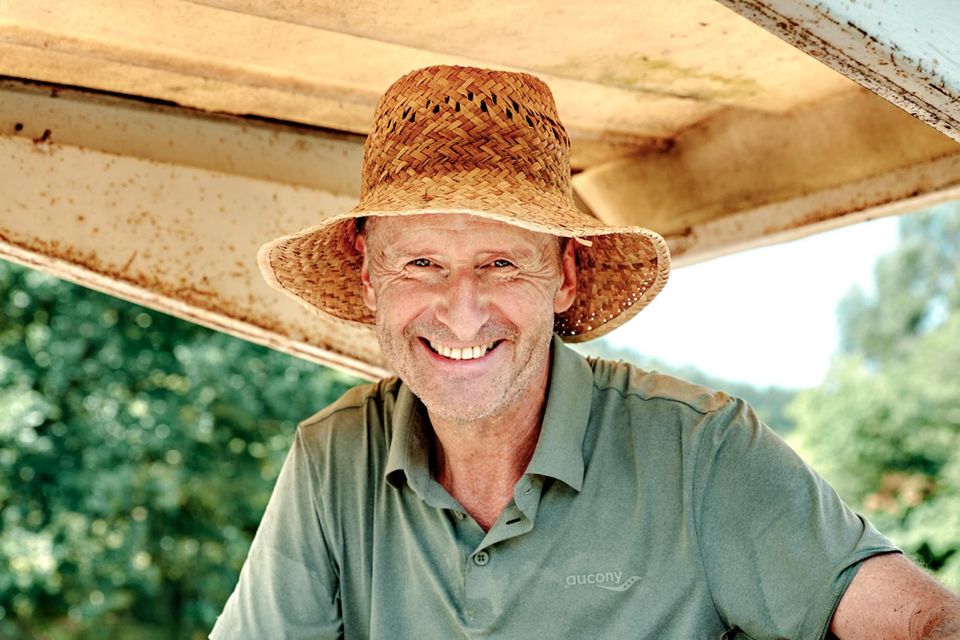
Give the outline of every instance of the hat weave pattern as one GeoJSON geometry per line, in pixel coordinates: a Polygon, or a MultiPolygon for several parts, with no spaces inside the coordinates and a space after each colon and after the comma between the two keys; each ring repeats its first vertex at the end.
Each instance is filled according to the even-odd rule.
{"type": "Polygon", "coordinates": [[[371,202],[379,201],[378,194],[396,195],[392,183],[411,177],[424,186],[429,199],[431,186],[439,192],[455,192],[465,181],[500,187],[499,195],[508,198],[515,193],[519,181],[530,182],[529,188],[542,189],[561,199],[571,191],[568,166],[569,138],[557,121],[548,87],[533,76],[502,74],[484,77],[463,68],[442,68],[431,74],[411,74],[397,82],[380,102],[378,117],[366,147],[362,190],[371,202]]]}
{"type": "Polygon", "coordinates": [[[652,300],[665,284],[670,262],[666,244],[658,234],[640,227],[609,227],[575,207],[570,180],[569,143],[547,84],[528,74],[444,65],[414,71],[395,82],[379,101],[373,126],[366,140],[360,202],[353,210],[262,246],[258,258],[266,281],[323,315],[347,322],[374,325],[374,316],[361,300],[359,275],[363,257],[355,250],[356,218],[371,216],[398,216],[431,213],[465,213],[555,235],[579,238],[585,246],[577,246],[578,291],[572,308],[555,317],[555,329],[566,341],[583,341],[601,336],[626,321],[652,300]]]}

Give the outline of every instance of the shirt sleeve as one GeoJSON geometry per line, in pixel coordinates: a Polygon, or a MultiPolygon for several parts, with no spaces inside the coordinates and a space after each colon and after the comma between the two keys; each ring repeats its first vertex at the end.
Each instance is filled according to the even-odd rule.
{"type": "Polygon", "coordinates": [[[316,474],[298,429],[294,443],[285,461],[264,515],[241,571],[238,583],[225,605],[210,635],[211,640],[261,640],[265,638],[308,640],[321,640],[343,638],[338,568],[330,552],[318,514],[316,474]]]}
{"type": "Polygon", "coordinates": [[[697,536],[710,590],[718,613],[730,627],[739,629],[752,638],[825,638],[835,608],[862,561],[873,555],[899,550],[843,502],[833,489],[797,456],[775,433],[765,426],[745,402],[734,399],[709,419],[701,435],[694,473],[694,502],[697,536]]]}

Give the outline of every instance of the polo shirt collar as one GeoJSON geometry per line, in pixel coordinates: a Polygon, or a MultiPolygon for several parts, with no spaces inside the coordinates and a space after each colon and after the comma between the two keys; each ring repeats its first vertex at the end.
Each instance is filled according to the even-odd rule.
{"type": "Polygon", "coordinates": [[[392,413],[390,439],[386,466],[384,474],[387,481],[399,488],[402,478],[423,498],[429,485],[430,477],[430,465],[431,435],[425,407],[404,382],[399,387],[392,413]]]}
{"type": "MultiPolygon", "coordinates": [[[[559,337],[554,334],[551,345],[551,371],[542,427],[538,442],[526,473],[556,478],[578,492],[582,487],[584,471],[582,445],[589,418],[592,398],[593,372],[587,360],[565,345],[559,337]]],[[[406,384],[400,384],[391,421],[392,431],[384,477],[394,486],[399,486],[401,477],[423,498],[429,493],[431,484],[429,459],[431,430],[428,423],[426,410],[406,384]]]]}
{"type": "Polygon", "coordinates": [[[556,478],[578,492],[581,488],[584,474],[583,441],[589,419],[592,401],[593,371],[586,359],[565,345],[559,337],[554,335],[551,347],[551,373],[541,432],[534,454],[527,468],[527,474],[534,474],[556,478]]]}

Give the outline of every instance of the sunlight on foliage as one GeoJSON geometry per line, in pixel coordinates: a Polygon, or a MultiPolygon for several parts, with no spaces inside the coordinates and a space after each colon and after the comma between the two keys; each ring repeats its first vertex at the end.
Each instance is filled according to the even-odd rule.
{"type": "Polygon", "coordinates": [[[41,274],[0,262],[0,581],[0,638],[204,638],[233,586],[297,424],[329,403],[358,380],[41,274]]]}
{"type": "Polygon", "coordinates": [[[819,388],[801,393],[787,411],[797,423],[790,442],[836,487],[840,494],[955,591],[960,589],[960,383],[960,207],[950,204],[930,212],[902,218],[900,246],[879,261],[876,271],[876,292],[872,297],[855,290],[841,307],[840,318],[845,350],[819,388]]]}

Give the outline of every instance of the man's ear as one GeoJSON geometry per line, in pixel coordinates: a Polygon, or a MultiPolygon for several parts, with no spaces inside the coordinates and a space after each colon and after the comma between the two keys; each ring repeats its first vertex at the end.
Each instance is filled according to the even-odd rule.
{"type": "Polygon", "coordinates": [[[554,310],[556,314],[562,313],[568,310],[576,297],[578,279],[576,255],[576,241],[572,238],[563,240],[563,246],[560,257],[560,268],[561,276],[560,285],[555,295],[554,304],[554,310]]]}
{"type": "Polygon", "coordinates": [[[369,262],[366,247],[365,238],[363,234],[359,233],[355,236],[354,246],[357,251],[362,257],[362,263],[360,275],[361,287],[361,295],[366,306],[372,311],[376,311],[376,300],[373,287],[370,278],[368,263],[369,262]]]}

